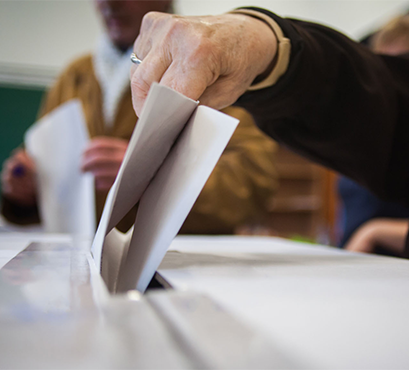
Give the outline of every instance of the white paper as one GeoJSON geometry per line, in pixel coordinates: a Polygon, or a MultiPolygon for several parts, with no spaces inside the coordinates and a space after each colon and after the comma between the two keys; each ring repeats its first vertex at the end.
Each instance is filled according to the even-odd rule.
{"type": "Polygon", "coordinates": [[[135,129],[118,175],[115,194],[111,217],[108,227],[108,232],[120,221],[139,200],[153,177],[169,152],[177,137],[192,114],[198,103],[179,94],[165,87],[156,84],[151,90],[135,129]]]}
{"type": "Polygon", "coordinates": [[[173,239],[178,232],[238,124],[238,120],[206,107],[197,107],[197,103],[165,87],[156,84],[152,86],[140,119],[133,135],[117,179],[109,194],[93,245],[92,250],[95,261],[111,291],[123,291],[134,289],[144,292],[173,239]],[[134,231],[126,236],[119,235],[117,230],[111,230],[136,203],[140,200],[134,231]]]}
{"type": "Polygon", "coordinates": [[[25,143],[28,154],[34,159],[37,171],[38,195],[39,209],[45,232],[66,233],[91,236],[95,233],[95,205],[94,184],[92,175],[82,173],[80,169],[82,155],[89,141],[81,104],[78,100],[72,100],[55,109],[32,126],[25,135],[25,143]]]}
{"type": "MultiPolygon", "coordinates": [[[[196,107],[198,103],[181,95],[166,87],[154,84],[150,90],[142,112],[131,138],[122,164],[114,184],[108,195],[92,248],[92,252],[97,268],[101,271],[101,263],[103,256],[104,243],[109,241],[104,239],[108,234],[139,200],[168,153],[172,145],[196,107]]],[[[119,253],[123,253],[123,248],[117,247],[119,253]]]]}
{"type": "Polygon", "coordinates": [[[141,199],[136,220],[135,227],[126,260],[119,277],[117,291],[125,291],[133,288],[144,292],[172,241],[177,234],[205,184],[239,122],[235,119],[205,106],[199,106],[180,137],[141,199]]]}

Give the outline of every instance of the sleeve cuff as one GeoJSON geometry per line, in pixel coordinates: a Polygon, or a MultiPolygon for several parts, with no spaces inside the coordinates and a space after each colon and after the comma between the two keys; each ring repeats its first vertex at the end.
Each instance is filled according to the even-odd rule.
{"type": "Polygon", "coordinates": [[[277,39],[277,60],[276,64],[270,74],[263,80],[249,87],[248,90],[251,91],[258,90],[269,87],[274,85],[278,80],[287,70],[289,64],[291,51],[291,43],[290,39],[286,38],[278,24],[270,17],[263,13],[254,10],[248,9],[237,9],[228,13],[235,14],[242,14],[250,16],[258,19],[265,22],[271,29],[274,33],[277,39]]]}

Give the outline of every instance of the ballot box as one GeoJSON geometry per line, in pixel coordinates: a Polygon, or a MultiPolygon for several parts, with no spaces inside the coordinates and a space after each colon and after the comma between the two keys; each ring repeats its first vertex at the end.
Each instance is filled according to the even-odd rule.
{"type": "Polygon", "coordinates": [[[408,368],[409,357],[405,348],[409,338],[409,322],[405,319],[409,300],[409,264],[406,260],[347,252],[324,246],[303,244],[273,237],[176,237],[157,271],[157,285],[166,288],[148,289],[143,295],[136,291],[110,295],[96,267],[85,243],[67,236],[55,238],[48,235],[21,236],[8,234],[0,236],[2,267],[0,271],[0,368],[267,368],[328,369],[363,368],[367,369],[408,368]]]}
{"type": "Polygon", "coordinates": [[[113,295],[109,294],[89,251],[89,242],[64,236],[8,234],[0,234],[2,265],[0,277],[0,368],[56,369],[61,368],[79,368],[104,369],[137,368],[141,369],[156,368],[176,369],[251,368],[296,368],[295,364],[282,353],[262,334],[239,320],[221,305],[206,295],[193,291],[175,290],[159,275],[160,282],[151,283],[161,289],[150,289],[143,295],[136,291],[113,295]]]}

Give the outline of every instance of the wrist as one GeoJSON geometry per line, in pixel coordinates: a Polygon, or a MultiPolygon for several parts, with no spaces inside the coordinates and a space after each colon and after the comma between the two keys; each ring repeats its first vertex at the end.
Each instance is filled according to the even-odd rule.
{"type": "Polygon", "coordinates": [[[270,17],[265,14],[255,10],[249,9],[237,9],[229,13],[234,14],[241,14],[255,19],[264,24],[264,32],[259,34],[269,38],[270,42],[266,43],[265,50],[266,52],[273,51],[273,55],[269,58],[267,63],[257,76],[248,90],[257,90],[274,85],[278,80],[287,70],[289,64],[291,51],[291,40],[285,37],[279,25],[270,17]]]}

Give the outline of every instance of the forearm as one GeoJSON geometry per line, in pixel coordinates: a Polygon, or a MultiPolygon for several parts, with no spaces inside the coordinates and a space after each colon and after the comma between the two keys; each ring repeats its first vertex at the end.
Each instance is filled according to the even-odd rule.
{"type": "Polygon", "coordinates": [[[202,17],[176,17],[171,15],[152,13],[146,15],[134,47],[135,54],[144,61],[138,66],[133,66],[131,82],[134,108],[140,113],[151,84],[156,81],[206,105],[219,109],[235,102],[248,110],[267,134],[291,147],[296,151],[336,170],[361,183],[383,198],[409,204],[409,172],[406,164],[409,160],[409,147],[407,143],[409,135],[409,58],[379,56],[334,30],[317,24],[283,19],[267,11],[257,9],[275,21],[291,45],[291,54],[284,73],[272,86],[256,91],[248,90],[273,65],[272,75],[280,65],[281,42],[272,26],[254,15],[230,14],[202,17]]]}
{"type": "Polygon", "coordinates": [[[359,228],[358,228],[347,242],[346,249],[350,251],[369,253],[377,252],[378,248],[383,251],[388,251],[398,255],[404,255],[405,249],[405,243],[409,227],[409,221],[407,220],[397,219],[380,218],[370,220],[365,223],[359,228]]]}
{"type": "Polygon", "coordinates": [[[382,197],[407,202],[409,194],[409,171],[403,171],[398,163],[406,163],[409,158],[409,148],[405,143],[409,133],[409,127],[406,123],[409,119],[409,108],[402,103],[409,100],[409,60],[402,58],[387,58],[376,55],[339,33],[326,27],[310,23],[282,19],[268,12],[277,22],[291,42],[291,58],[287,71],[274,86],[257,91],[245,93],[237,103],[251,112],[260,128],[279,141],[291,147],[296,151],[351,177],[369,188],[382,197]]]}
{"type": "Polygon", "coordinates": [[[409,220],[380,219],[379,219],[373,227],[374,228],[373,235],[373,241],[374,245],[379,246],[394,252],[401,255],[404,251],[405,241],[408,231],[409,227],[409,220]]]}

